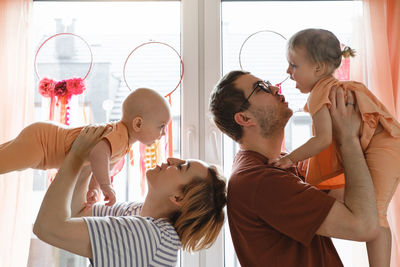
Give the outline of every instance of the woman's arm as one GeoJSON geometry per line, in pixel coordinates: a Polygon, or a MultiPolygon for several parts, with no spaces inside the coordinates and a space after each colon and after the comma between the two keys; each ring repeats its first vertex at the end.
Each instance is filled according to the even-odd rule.
{"type": "Polygon", "coordinates": [[[332,141],[332,121],[330,115],[329,110],[326,105],[324,105],[320,110],[316,112],[312,118],[315,132],[315,135],[311,138],[304,144],[282,158],[269,161],[277,167],[286,168],[291,167],[295,163],[305,160],[319,153],[330,145],[332,141]]]}
{"type": "Polygon", "coordinates": [[[81,171],[78,178],[74,191],[72,199],[71,208],[71,217],[81,217],[92,216],[92,205],[87,205],[87,201],[88,187],[89,183],[93,178],[91,170],[90,165],[86,165],[81,171]]]}
{"type": "Polygon", "coordinates": [[[77,182],[79,174],[85,161],[88,157],[90,151],[97,142],[101,139],[103,135],[108,133],[106,126],[99,126],[95,127],[85,127],[75,141],[69,153],[65,159],[54,180],[51,184],[44,198],[33,228],[34,233],[42,240],[52,245],[79,255],[91,258],[92,252],[88,229],[85,221],[81,218],[71,218],[71,204],[74,188],[77,182]]]}

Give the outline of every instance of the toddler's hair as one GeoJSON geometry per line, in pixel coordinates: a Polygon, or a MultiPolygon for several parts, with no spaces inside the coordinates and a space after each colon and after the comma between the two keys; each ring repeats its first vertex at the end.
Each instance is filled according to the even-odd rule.
{"type": "Polygon", "coordinates": [[[306,29],[296,33],[289,39],[288,44],[288,51],[297,48],[304,48],[306,51],[308,57],[312,62],[317,63],[326,63],[330,68],[332,72],[339,67],[341,63],[342,57],[346,58],[355,56],[355,50],[351,49],[350,47],[346,46],[342,49],[339,41],[335,35],[331,32],[327,30],[321,29],[306,29]]]}

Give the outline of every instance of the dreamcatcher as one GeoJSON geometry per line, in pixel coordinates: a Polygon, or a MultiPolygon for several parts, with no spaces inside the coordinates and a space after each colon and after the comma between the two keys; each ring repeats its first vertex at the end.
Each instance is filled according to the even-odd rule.
{"type": "MultiPolygon", "coordinates": [[[[158,140],[150,146],[146,146],[140,143],[139,148],[140,158],[139,156],[141,175],[141,192],[144,196],[145,186],[145,173],[147,169],[154,168],[156,165],[161,163],[164,155],[168,157],[173,157],[173,144],[172,119],[166,128],[166,133],[164,141],[165,146],[162,148],[162,142],[158,140]]],[[[150,42],[143,43],[133,49],[127,57],[124,64],[123,75],[124,81],[129,90],[134,90],[129,85],[126,72],[128,61],[130,59],[134,60],[132,56],[133,55],[145,47],[150,48],[150,47],[159,46],[166,48],[174,53],[172,54],[177,57],[180,63],[180,73],[178,77],[178,82],[174,89],[165,95],[165,97],[172,108],[172,95],[180,85],[182,81],[184,73],[184,66],[183,61],[178,51],[168,44],[163,42],[149,41],[150,42]]],[[[156,65],[147,61],[151,60],[157,60],[154,53],[150,53],[151,56],[146,55],[146,63],[151,64],[156,65]]],[[[133,152],[131,148],[129,155],[130,155],[130,164],[133,165],[133,152]]],[[[145,79],[154,79],[154,77],[142,77],[145,79]]],[[[141,68],[140,63],[136,63],[136,67],[141,68]]]]}
{"type": "MultiPolygon", "coordinates": [[[[47,38],[39,47],[35,55],[34,62],[34,67],[35,73],[39,81],[38,88],[39,92],[43,97],[50,98],[49,120],[56,121],[69,126],[69,111],[70,109],[69,104],[72,96],[82,94],[86,89],[85,80],[88,76],[92,68],[93,62],[93,55],[90,46],[81,36],[71,33],[58,33],[47,38]],[[50,40],[60,36],[72,36],[78,38],[85,43],[90,53],[90,65],[87,72],[83,77],[74,77],[66,79],[58,80],[48,77],[41,78],[37,69],[37,58],[40,51],[45,44],[50,40]]],[[[85,110],[83,109],[85,120],[86,122],[86,117],[85,110]]]]}

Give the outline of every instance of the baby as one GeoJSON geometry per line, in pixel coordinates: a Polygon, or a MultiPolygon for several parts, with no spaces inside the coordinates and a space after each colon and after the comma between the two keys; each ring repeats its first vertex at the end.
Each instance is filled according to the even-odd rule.
{"type": "MultiPolygon", "coordinates": [[[[88,206],[97,201],[100,187],[109,207],[116,202],[115,192],[112,186],[110,176],[110,170],[127,153],[134,142],[138,141],[146,145],[151,145],[165,134],[165,129],[171,118],[169,106],[165,99],[154,90],[144,88],[140,88],[129,94],[122,104],[122,117],[120,121],[109,124],[110,132],[95,146],[90,155],[87,167],[93,175],[87,195],[88,206]]],[[[37,122],[25,127],[16,138],[0,145],[0,174],[29,168],[46,170],[60,167],[71,146],[83,127],[70,128],[50,122],[37,122]]]]}
{"type": "Polygon", "coordinates": [[[319,29],[306,29],[297,33],[289,39],[287,56],[289,64],[287,71],[301,93],[310,93],[305,109],[312,116],[314,136],[304,144],[286,156],[272,161],[276,167],[286,168],[300,161],[310,158],[307,174],[306,181],[323,189],[333,189],[343,187],[344,183],[343,171],[334,142],[332,142],[332,128],[330,114],[328,108],[331,104],[328,97],[330,90],[333,86],[341,86],[346,92],[354,94],[357,103],[346,102],[346,105],[356,105],[360,111],[362,120],[360,141],[374,184],[379,216],[380,230],[378,237],[367,243],[370,266],[389,266],[390,262],[391,242],[391,235],[386,216],[388,205],[395,191],[400,179],[400,125],[379,100],[361,83],[353,81],[340,82],[332,76],[335,70],[340,66],[342,57],[354,56],[354,51],[346,46],[342,52],[339,40],[330,31],[319,29]]]}

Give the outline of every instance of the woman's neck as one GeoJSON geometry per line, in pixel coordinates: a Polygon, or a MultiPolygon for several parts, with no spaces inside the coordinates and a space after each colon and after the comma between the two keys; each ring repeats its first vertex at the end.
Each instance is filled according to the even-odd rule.
{"type": "Polygon", "coordinates": [[[169,215],[174,211],[169,206],[165,199],[161,200],[148,194],[146,197],[141,210],[140,215],[144,217],[150,217],[155,219],[164,218],[169,218],[169,215]]]}

